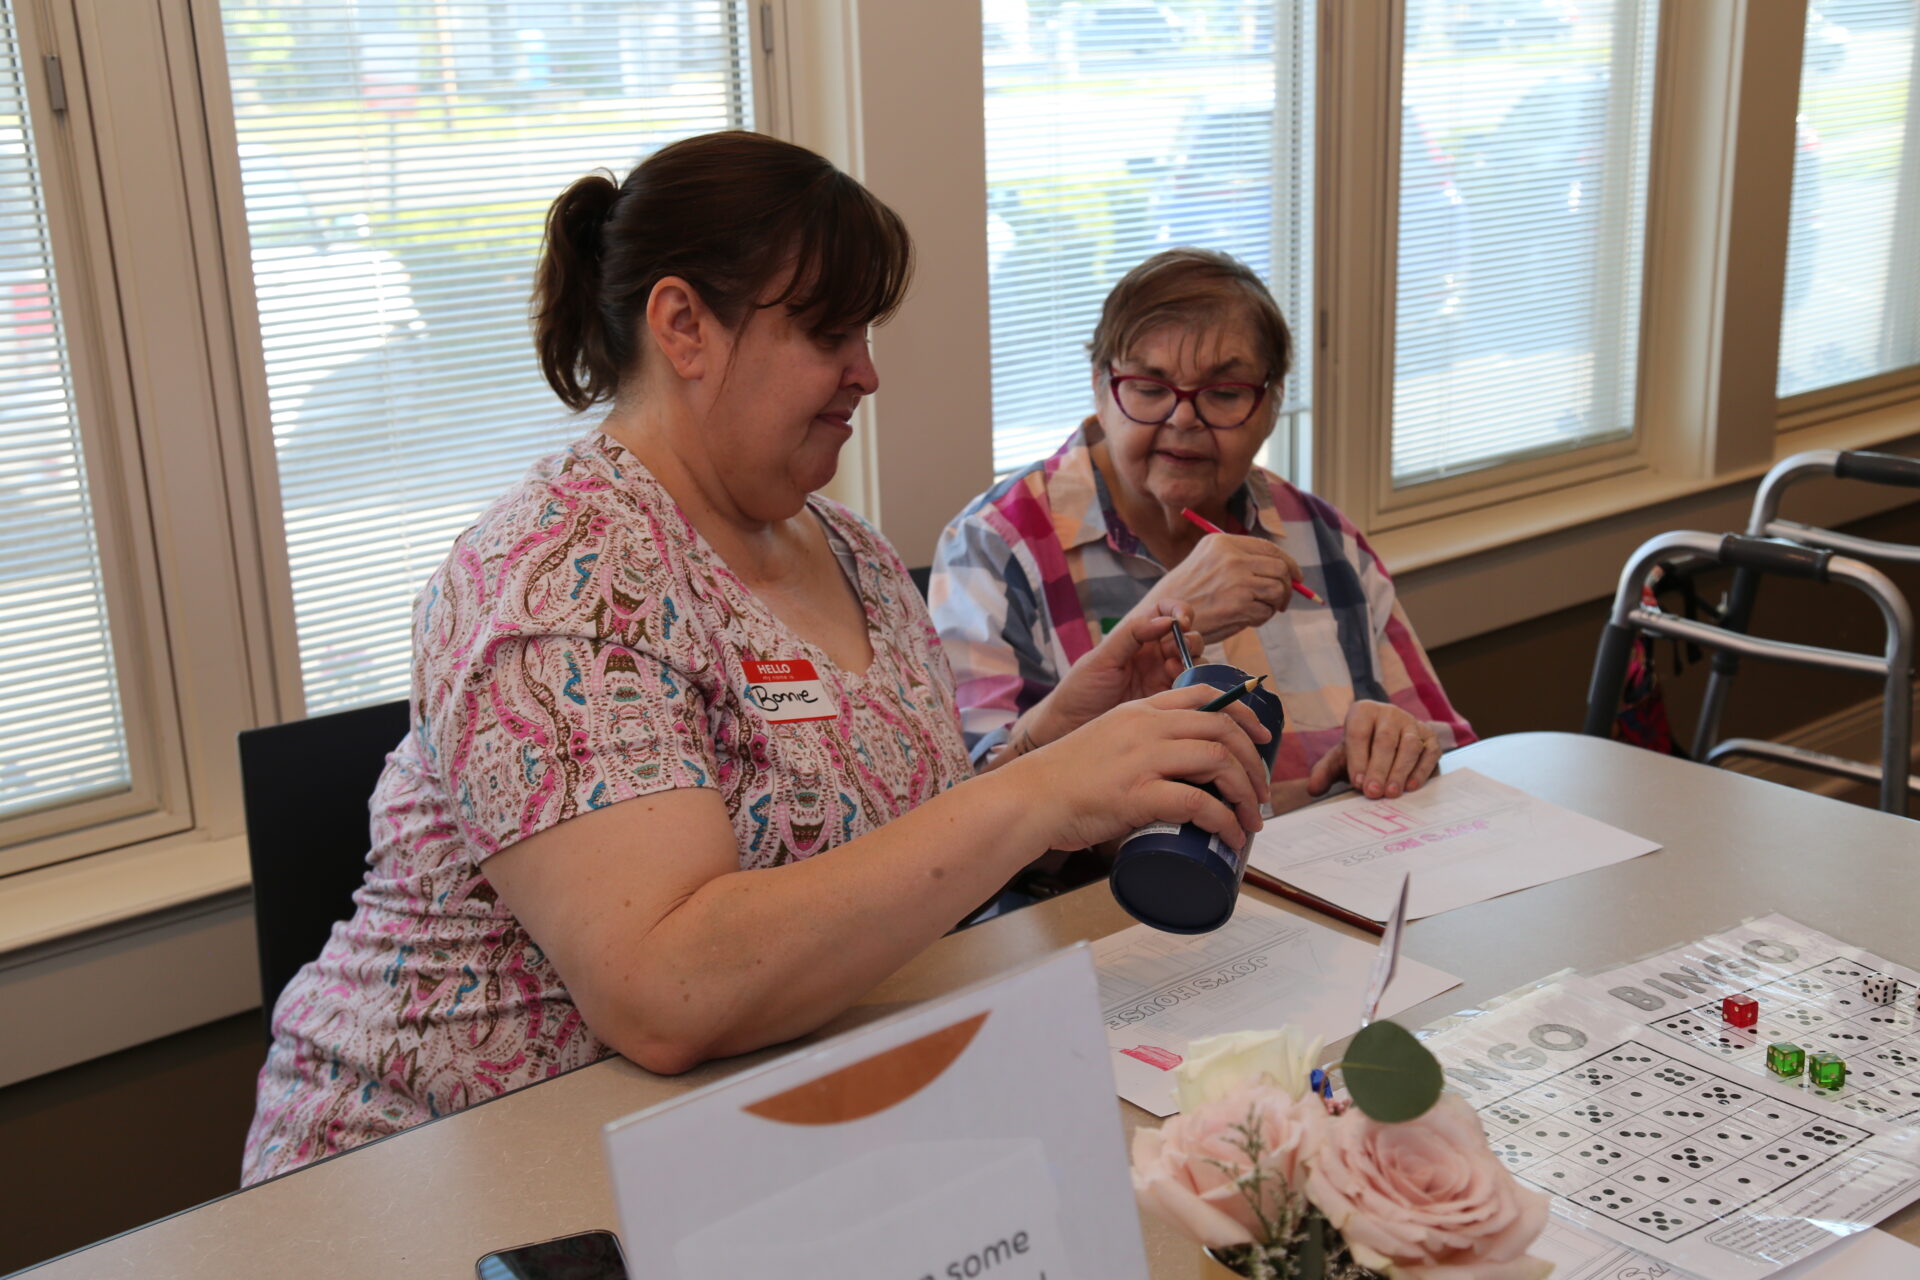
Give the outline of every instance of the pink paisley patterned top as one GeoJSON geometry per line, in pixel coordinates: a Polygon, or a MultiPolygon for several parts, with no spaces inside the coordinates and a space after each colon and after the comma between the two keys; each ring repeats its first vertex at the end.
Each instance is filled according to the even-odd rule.
{"type": "Polygon", "coordinates": [[[809,502],[856,579],[875,657],[866,673],[849,673],[783,627],[737,580],[686,519],[663,487],[614,441],[596,432],[542,463],[463,534],[415,602],[412,730],[391,755],[372,801],[372,846],[354,914],[281,994],[244,1158],[243,1181],[250,1183],[608,1055],[584,1022],[543,952],[498,901],[482,869],[487,856],[588,810],[676,787],[712,787],[723,795],[746,870],[814,855],[875,828],[971,775],[949,670],[919,594],[891,546],[849,511],[819,497],[809,502]],[[838,713],[834,718],[774,723],[749,693],[743,662],[809,659],[838,713]]]}

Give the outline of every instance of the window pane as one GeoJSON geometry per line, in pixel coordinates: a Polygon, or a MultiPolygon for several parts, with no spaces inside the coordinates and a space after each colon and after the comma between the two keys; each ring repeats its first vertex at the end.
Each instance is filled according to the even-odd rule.
{"type": "Polygon", "coordinates": [[[1296,354],[1278,440],[1303,418],[1308,404],[1311,294],[1313,0],[1227,6],[1197,0],[1038,6],[1008,0],[984,3],[985,107],[995,470],[1004,473],[1051,453],[1094,407],[1086,348],[1107,291],[1120,275],[1163,247],[1198,246],[1233,253],[1266,277],[1296,334],[1296,354]]]}
{"type": "Polygon", "coordinates": [[[128,787],[128,762],[95,530],[88,495],[39,171],[28,121],[21,56],[10,3],[0,4],[0,817],[128,787]]]}
{"type": "Polygon", "coordinates": [[[1920,319],[1914,281],[1920,262],[1920,153],[1911,101],[1916,0],[1812,0],[1808,9],[1798,113],[1778,386],[1781,397],[1832,386],[1920,363],[1920,319]]]}
{"type": "Polygon", "coordinates": [[[445,0],[432,6],[398,0],[296,0],[254,5],[227,0],[223,12],[307,703],[310,713],[405,695],[409,681],[409,613],[414,594],[457,534],[534,461],[579,431],[539,375],[527,323],[528,298],[547,205],[568,183],[598,166],[622,175],[645,155],[676,138],[750,123],[745,7],[734,0],[445,0]]]}
{"type": "Polygon", "coordinates": [[[1392,479],[1397,487],[1632,435],[1656,20],[1656,0],[1408,0],[1401,131],[1392,479]]]}

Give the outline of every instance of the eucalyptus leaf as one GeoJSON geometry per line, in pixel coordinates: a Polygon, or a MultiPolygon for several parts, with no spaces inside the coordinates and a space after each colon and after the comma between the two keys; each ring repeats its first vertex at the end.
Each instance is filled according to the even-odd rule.
{"type": "Polygon", "coordinates": [[[1413,1120],[1426,1112],[1439,1098],[1443,1085],[1442,1071],[1436,1059],[1409,1031],[1388,1020],[1369,1024],[1354,1037],[1342,1063],[1345,1084],[1355,1104],[1370,1118],[1387,1124],[1413,1120]]]}

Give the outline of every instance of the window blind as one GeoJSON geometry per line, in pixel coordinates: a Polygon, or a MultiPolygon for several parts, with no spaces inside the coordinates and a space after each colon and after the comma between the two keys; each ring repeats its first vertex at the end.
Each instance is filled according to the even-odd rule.
{"type": "Polygon", "coordinates": [[[100,562],[74,405],[45,208],[11,3],[0,3],[0,452],[0,818],[126,788],[130,777],[100,562]]]}
{"type": "Polygon", "coordinates": [[[1808,5],[1797,120],[1789,237],[1777,390],[1782,397],[1838,385],[1920,363],[1920,297],[1914,286],[1920,262],[1920,125],[1912,103],[1916,0],[1814,0],[1808,5]]]}
{"type": "Polygon", "coordinates": [[[451,0],[427,6],[398,0],[299,0],[253,5],[227,0],[222,8],[307,708],[312,713],[406,695],[411,601],[454,537],[533,463],[586,428],[567,414],[540,377],[528,329],[528,302],[547,206],[569,182],[598,167],[621,177],[646,154],[682,137],[751,122],[746,6],[730,0],[451,0]]]}
{"type": "Polygon", "coordinates": [[[1283,403],[1283,434],[1307,413],[1310,297],[1314,41],[1312,0],[1230,6],[1191,0],[1141,4],[1127,0],[1045,7],[1004,0],[986,0],[983,16],[994,467],[1003,474],[1052,453],[1094,407],[1086,348],[1106,293],[1124,272],[1164,247],[1193,246],[1228,251],[1265,276],[1296,335],[1296,366],[1283,403]]]}
{"type": "Polygon", "coordinates": [[[1391,482],[1400,487],[1632,435],[1657,7],[1655,0],[1408,0],[1406,11],[1396,291],[1391,482]]]}

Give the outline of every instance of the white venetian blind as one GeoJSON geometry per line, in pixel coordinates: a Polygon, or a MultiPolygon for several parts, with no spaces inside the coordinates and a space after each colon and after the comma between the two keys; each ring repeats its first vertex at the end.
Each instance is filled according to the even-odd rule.
{"type": "Polygon", "coordinates": [[[74,405],[40,175],[27,113],[22,63],[11,3],[0,3],[0,818],[125,788],[130,779],[99,556],[74,405]]]}
{"type": "Polygon", "coordinates": [[[1916,0],[1812,0],[1808,7],[1797,120],[1789,240],[1777,390],[1782,397],[1838,385],[1920,363],[1920,137],[1913,100],[1916,0]]]}
{"type": "Polygon", "coordinates": [[[547,206],[569,182],[598,167],[622,176],[645,155],[682,136],[751,125],[746,7],[735,0],[445,0],[429,5],[393,0],[226,1],[222,5],[308,712],[403,696],[408,689],[410,603],[455,536],[534,462],[585,428],[568,417],[539,374],[527,324],[528,300],[547,206]]]}
{"type": "Polygon", "coordinates": [[[1294,332],[1297,357],[1277,437],[1297,432],[1307,411],[1310,297],[1315,0],[1281,0],[1235,5],[1176,0],[1153,4],[1123,0],[1056,6],[985,0],[983,13],[994,465],[1002,473],[1049,455],[1092,409],[1091,372],[1085,349],[1109,288],[1129,269],[1164,247],[1196,246],[1229,252],[1265,276],[1294,332]]]}
{"type": "Polygon", "coordinates": [[[1626,437],[1632,434],[1657,8],[1656,0],[1407,0],[1401,134],[1391,473],[1396,488],[1626,437]]]}

